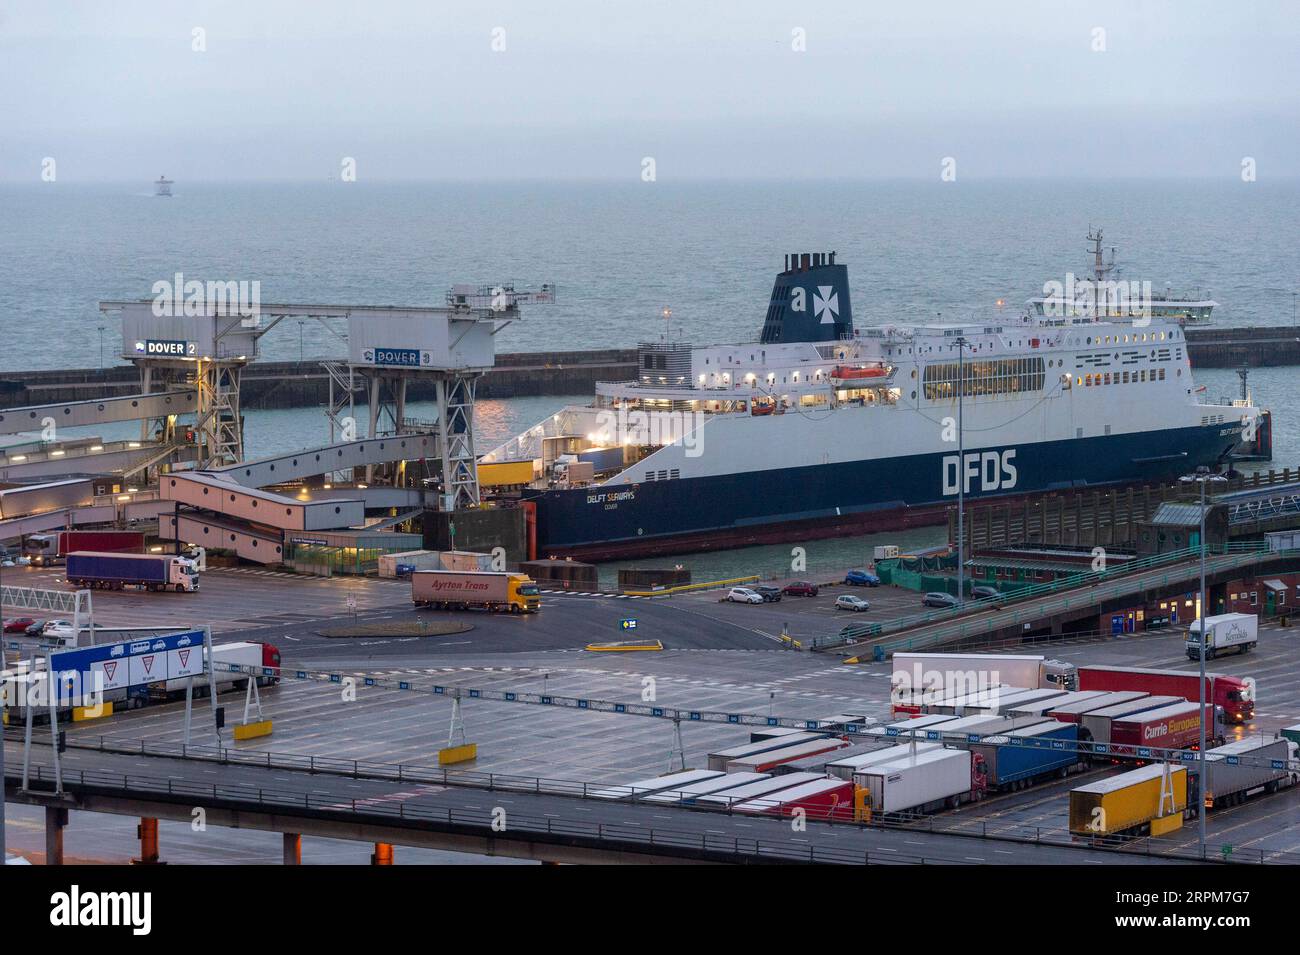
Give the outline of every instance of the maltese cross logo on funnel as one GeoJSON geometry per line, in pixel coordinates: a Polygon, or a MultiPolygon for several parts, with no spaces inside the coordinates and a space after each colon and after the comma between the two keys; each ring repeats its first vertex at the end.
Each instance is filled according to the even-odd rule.
{"type": "Polygon", "coordinates": [[[838,315],[838,294],[834,293],[832,286],[818,286],[817,291],[814,295],[814,316],[820,318],[822,324],[833,324],[838,315]]]}

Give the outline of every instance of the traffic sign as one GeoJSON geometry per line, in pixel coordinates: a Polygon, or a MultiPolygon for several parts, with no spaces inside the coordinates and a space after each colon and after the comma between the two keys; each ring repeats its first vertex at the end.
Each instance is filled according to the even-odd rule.
{"type": "Polygon", "coordinates": [[[623,630],[635,630],[637,627],[637,620],[634,618],[626,618],[621,621],[620,625],[623,630]]]}

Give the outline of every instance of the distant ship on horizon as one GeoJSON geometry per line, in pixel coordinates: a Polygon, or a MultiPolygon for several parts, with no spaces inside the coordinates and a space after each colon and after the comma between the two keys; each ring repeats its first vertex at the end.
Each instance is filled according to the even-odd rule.
{"type": "Polygon", "coordinates": [[[168,197],[172,197],[171,186],[175,183],[168,179],[164,176],[162,176],[155,182],[156,196],[168,197]]]}

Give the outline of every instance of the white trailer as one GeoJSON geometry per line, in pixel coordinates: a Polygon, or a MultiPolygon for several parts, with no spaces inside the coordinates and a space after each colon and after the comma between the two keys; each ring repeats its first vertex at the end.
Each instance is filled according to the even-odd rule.
{"type": "Polygon", "coordinates": [[[731,807],[752,799],[764,797],[806,783],[826,779],[826,774],[808,772],[776,776],[760,780],[732,789],[699,796],[696,800],[697,805],[731,807]]]}
{"type": "Polygon", "coordinates": [[[658,792],[675,789],[705,780],[723,776],[725,773],[706,770],[688,770],[638,781],[625,785],[611,787],[587,794],[593,798],[612,799],[638,798],[658,792]]]}
{"type": "Polygon", "coordinates": [[[938,743],[917,741],[884,748],[865,753],[850,754],[827,763],[824,770],[833,777],[851,781],[856,773],[869,766],[892,762],[907,757],[910,753],[942,748],[942,744],[938,743]]]}
{"type": "Polygon", "coordinates": [[[1109,744],[1111,740],[1111,725],[1113,721],[1123,719],[1131,715],[1173,704],[1185,703],[1184,698],[1171,696],[1151,696],[1147,695],[1129,702],[1083,713],[1079,722],[1080,726],[1079,737],[1080,741],[1089,741],[1099,744],[1109,744]]]}
{"type": "Polygon", "coordinates": [[[1067,706],[1074,706],[1086,703],[1106,695],[1106,691],[1071,691],[1059,696],[1048,697],[1030,702],[1017,702],[1006,711],[1007,716],[1040,716],[1067,706]]]}
{"type": "Polygon", "coordinates": [[[1209,809],[1236,804],[1260,792],[1270,793],[1295,784],[1300,773],[1295,769],[1298,744],[1285,738],[1248,737],[1208,750],[1205,755],[1206,780],[1200,791],[1205,804],[1209,809]],[[1280,768],[1274,768],[1274,762],[1280,763],[1280,768]]]}
{"type": "Polygon", "coordinates": [[[983,713],[996,706],[1003,697],[1019,696],[1022,692],[1026,692],[1028,688],[1009,685],[998,685],[937,701],[926,706],[926,713],[962,716],[983,713]]]}
{"type": "Polygon", "coordinates": [[[957,718],[949,714],[924,714],[908,719],[899,720],[882,726],[869,727],[864,735],[875,737],[893,737],[906,738],[928,727],[952,721],[957,718]]]}
{"type": "Polygon", "coordinates": [[[854,784],[867,792],[866,801],[872,812],[925,812],[944,807],[954,808],[962,801],[970,797],[972,790],[972,755],[968,750],[936,748],[890,763],[876,764],[864,768],[854,775],[854,784]]]}
{"type": "Polygon", "coordinates": [[[826,734],[807,732],[800,732],[773,737],[707,754],[708,769],[720,772],[725,771],[730,762],[743,759],[774,750],[814,740],[826,738],[826,734]]]}
{"type": "MultiPolygon", "coordinates": [[[[253,673],[264,666],[264,649],[262,643],[234,642],[214,646],[213,651],[214,666],[213,671],[218,694],[235,687],[245,688],[250,670],[231,671],[228,667],[254,668],[253,673]]],[[[150,685],[151,692],[155,695],[160,691],[168,695],[183,694],[189,681],[188,676],[150,685]]],[[[195,695],[207,694],[208,682],[206,676],[194,676],[195,695]]],[[[259,685],[267,685],[272,678],[258,676],[259,685]]]]}
{"type": "Polygon", "coordinates": [[[975,714],[957,719],[950,722],[939,724],[926,732],[926,738],[943,742],[949,745],[963,746],[968,743],[971,736],[983,737],[1007,732],[1042,722],[1045,717],[1022,716],[1014,717],[989,714],[975,714]]]}
{"type": "MultiPolygon", "coordinates": [[[[1258,616],[1249,614],[1232,613],[1206,617],[1203,622],[1209,638],[1205,648],[1206,659],[1214,659],[1217,655],[1227,652],[1245,653],[1257,646],[1258,638],[1258,616]]],[[[1201,651],[1200,642],[1200,620],[1193,620],[1189,628],[1185,645],[1187,656],[1191,659],[1199,659],[1201,651]]]]}
{"type": "Polygon", "coordinates": [[[1039,655],[987,654],[895,653],[892,658],[893,667],[891,687],[897,701],[917,691],[930,691],[933,698],[1004,684],[1030,688],[1074,689],[1077,685],[1077,673],[1073,664],[1046,658],[1039,655]]]}
{"type": "Polygon", "coordinates": [[[768,774],[750,772],[729,774],[712,778],[643,796],[645,802],[671,804],[691,803],[701,796],[733,790],[751,783],[771,778],[768,774]]]}

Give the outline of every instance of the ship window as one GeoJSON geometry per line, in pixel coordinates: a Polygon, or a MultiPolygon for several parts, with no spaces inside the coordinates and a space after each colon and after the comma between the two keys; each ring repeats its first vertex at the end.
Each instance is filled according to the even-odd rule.
{"type": "Polygon", "coordinates": [[[1163,367],[1159,369],[1158,376],[1161,381],[1165,380],[1166,375],[1163,367]]]}
{"type": "Polygon", "coordinates": [[[959,373],[965,378],[961,391],[964,396],[1015,394],[1028,391],[1042,391],[1045,377],[1045,364],[1041,357],[1026,359],[981,359],[961,363],[953,362],[934,363],[924,368],[923,379],[924,393],[927,400],[942,400],[956,398],[959,373]]]}

